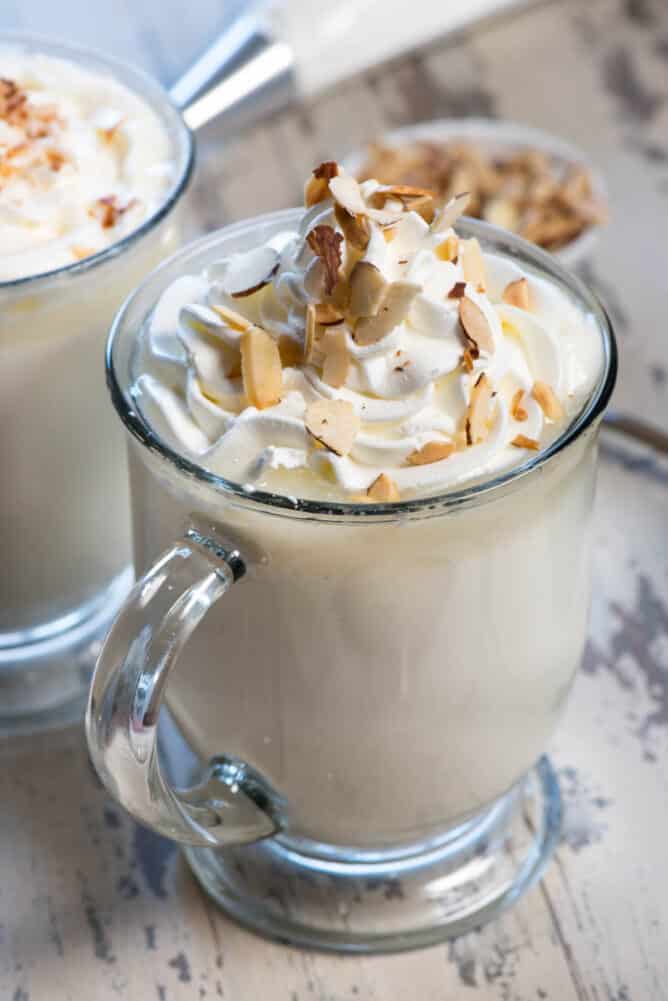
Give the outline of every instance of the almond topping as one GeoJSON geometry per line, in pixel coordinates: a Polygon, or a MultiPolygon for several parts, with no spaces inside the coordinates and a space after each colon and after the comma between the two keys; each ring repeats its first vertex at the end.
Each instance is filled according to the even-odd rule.
{"type": "Polygon", "coordinates": [[[326,331],[322,340],[322,346],[325,353],[322,376],[323,381],[334,388],[338,388],[344,385],[350,368],[350,358],[347,347],[345,329],[326,331]]]}
{"type": "Polygon", "coordinates": [[[422,286],[401,280],[388,285],[377,314],[370,317],[363,317],[357,322],[353,336],[357,344],[364,346],[373,344],[382,339],[404,320],[409,311],[415,297],[421,290],[422,286]]]}
{"type": "Polygon", "coordinates": [[[289,335],[283,335],[279,338],[278,347],[282,368],[297,367],[303,362],[303,352],[302,345],[294,338],[289,335]]]}
{"type": "Polygon", "coordinates": [[[332,304],[328,303],[322,304],[315,304],[315,318],[317,323],[323,326],[328,326],[337,324],[341,322],[343,318],[343,314],[332,304]]]}
{"type": "Polygon", "coordinates": [[[456,195],[447,202],[437,216],[432,224],[432,232],[437,233],[444,232],[453,226],[455,222],[464,212],[470,200],[470,196],[468,192],[464,192],[456,195]]]}
{"type": "Polygon", "coordinates": [[[354,216],[361,215],[370,217],[380,225],[389,225],[397,221],[403,211],[403,204],[400,211],[392,211],[384,209],[375,209],[365,203],[358,181],[350,175],[344,173],[332,178],[329,183],[329,189],[336,202],[344,208],[349,214],[354,216]]]}
{"type": "Polygon", "coordinates": [[[489,354],[494,353],[494,344],[492,332],[489,322],[480,307],[465,295],[460,301],[459,308],[459,316],[466,338],[475,348],[478,353],[481,349],[489,354]]]}
{"type": "Polygon", "coordinates": [[[70,250],[75,259],[80,260],[84,259],[92,255],[96,252],[94,249],[87,247],[79,245],[71,245],[70,250]]]}
{"type": "Polygon", "coordinates": [[[478,240],[475,238],[464,240],[460,240],[459,244],[460,252],[460,258],[463,270],[465,282],[473,284],[480,291],[485,291],[486,287],[486,281],[484,261],[481,249],[478,240]]]}
{"type": "Polygon", "coordinates": [[[241,359],[241,369],[245,394],[250,405],[262,410],[280,402],[282,387],[282,368],[278,344],[267,332],[256,326],[252,326],[242,334],[240,341],[241,359]]]}
{"type": "Polygon", "coordinates": [[[502,296],[502,301],[507,304],[511,305],[524,310],[530,310],[530,298],[529,285],[527,279],[523,277],[507,284],[502,296]]]}
{"type": "Polygon", "coordinates": [[[215,311],[228,326],[234,330],[241,332],[248,330],[252,325],[251,321],[246,317],[232,309],[224,305],[213,305],[211,308],[215,311]]]}
{"type": "Polygon", "coordinates": [[[279,267],[279,255],[273,248],[260,246],[243,254],[239,254],[230,258],[220,285],[224,292],[234,298],[241,298],[249,296],[258,291],[270,282],[279,267]]]}
{"type": "Polygon", "coordinates": [[[131,199],[124,205],[119,204],[117,196],[111,195],[98,198],[91,206],[88,211],[89,216],[97,220],[103,229],[114,227],[122,215],[136,204],[136,199],[131,199]]]}
{"type": "Polygon", "coordinates": [[[418,465],[429,464],[446,459],[455,452],[456,448],[452,442],[438,441],[434,440],[427,443],[420,448],[412,452],[407,458],[407,463],[411,465],[418,465]]]}
{"type": "Polygon", "coordinates": [[[540,449],[540,443],[536,440],[519,433],[511,442],[512,445],[519,448],[528,449],[536,451],[540,449]]]}
{"type": "Polygon", "coordinates": [[[356,263],[350,275],[349,284],[350,288],[349,309],[351,314],[356,317],[367,317],[376,316],[386,293],[388,285],[378,267],[368,261],[362,260],[356,263]]]}
{"type": "Polygon", "coordinates": [[[383,237],[386,243],[391,243],[395,239],[396,233],[395,229],[392,227],[386,227],[383,231],[383,237]]]}
{"type": "Polygon", "coordinates": [[[345,239],[355,250],[364,251],[368,245],[370,237],[369,225],[367,219],[361,214],[355,215],[351,214],[339,204],[335,205],[335,218],[343,233],[345,239]]]}
{"type": "Polygon", "coordinates": [[[319,343],[322,337],[324,330],[316,321],[316,306],[309,304],[306,310],[304,360],[306,364],[319,364],[322,360],[322,352],[319,343]]]}
{"type": "Polygon", "coordinates": [[[453,286],[448,293],[448,299],[461,299],[465,295],[466,287],[466,282],[457,281],[453,286]]]}
{"type": "Polygon", "coordinates": [[[329,182],[332,178],[337,176],[339,172],[338,164],[332,161],[326,161],[313,170],[311,177],[308,180],[305,187],[304,198],[305,207],[309,208],[329,197],[329,182]]]}
{"type": "Polygon", "coordinates": [[[552,388],[546,383],[542,381],[536,381],[533,386],[532,391],[532,395],[542,409],[545,416],[549,419],[555,421],[560,420],[564,415],[564,411],[562,406],[552,388]]]}
{"type": "Polygon", "coordinates": [[[484,440],[487,436],[489,430],[488,426],[489,408],[493,393],[492,383],[484,372],[479,375],[471,391],[471,396],[466,419],[466,436],[468,445],[474,445],[484,440]]]}
{"type": "Polygon", "coordinates": [[[318,400],[308,405],[305,416],[305,425],[307,430],[317,442],[338,456],[346,455],[350,451],[360,427],[360,420],[351,403],[343,400],[318,400]]]}
{"type": "Polygon", "coordinates": [[[331,294],[339,278],[339,269],[341,265],[341,246],[344,237],[328,225],[318,225],[307,234],[307,243],[315,255],[322,261],[325,271],[325,289],[327,296],[331,294]]]}
{"type": "Polygon", "coordinates": [[[385,503],[396,502],[400,500],[400,493],[398,488],[394,481],[385,473],[381,473],[377,478],[370,486],[367,491],[367,497],[380,503],[385,503]]]}
{"type": "Polygon", "coordinates": [[[455,234],[450,234],[444,241],[435,247],[434,252],[437,258],[443,261],[450,262],[455,262],[458,256],[459,240],[455,234]]]}
{"type": "Polygon", "coordinates": [[[462,358],[462,362],[465,369],[468,373],[472,372],[474,368],[474,359],[470,350],[468,348],[464,350],[462,358]]]}
{"type": "Polygon", "coordinates": [[[516,421],[521,422],[526,421],[528,417],[528,412],[522,404],[522,401],[524,397],[524,390],[520,387],[514,394],[512,400],[510,410],[511,415],[516,421]]]}

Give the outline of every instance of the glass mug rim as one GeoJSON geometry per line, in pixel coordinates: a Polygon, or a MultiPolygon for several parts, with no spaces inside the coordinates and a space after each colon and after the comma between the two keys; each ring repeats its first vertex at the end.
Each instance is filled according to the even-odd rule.
{"type": "MultiPolygon", "coordinates": [[[[434,517],[472,503],[492,500],[511,487],[523,482],[528,475],[547,466],[592,426],[605,410],[615,385],[617,370],[617,347],[609,315],[594,293],[549,254],[519,237],[482,221],[464,218],[457,226],[466,236],[474,236],[495,252],[506,252],[539,273],[546,273],[593,315],[602,341],[604,360],[599,377],[587,400],[575,418],[549,446],[519,465],[510,468],[489,479],[458,489],[393,503],[364,503],[320,501],[292,497],[267,491],[251,490],[208,470],[186,457],[162,440],[138,412],[116,366],[117,346],[122,339],[136,336],[137,328],[128,318],[128,313],[140,298],[150,293],[166,270],[178,262],[183,262],[185,274],[189,259],[213,251],[220,241],[262,226],[296,225],[305,211],[292,208],[264,214],[231,224],[188,244],[159,265],[128,297],[118,312],[111,327],[106,350],[107,383],[115,409],[126,428],[135,439],[162,462],[172,467],[181,475],[210,489],[227,503],[276,516],[331,522],[364,523],[434,517]]],[[[150,306],[141,314],[142,324],[154,306],[157,299],[153,295],[150,306]]]]}
{"type": "Polygon", "coordinates": [[[155,210],[134,229],[119,240],[86,258],[53,269],[6,280],[0,280],[0,292],[28,289],[31,293],[36,286],[60,280],[66,281],[92,271],[125,252],[156,228],[171,211],[186,190],[193,172],[195,156],[194,138],[179,112],[160,83],[146,72],[128,63],[102,53],[96,49],[29,32],[0,30],[0,45],[14,45],[32,50],[37,54],[60,57],[78,66],[103,72],[125,86],[156,113],[172,139],[176,164],[175,177],[155,210]]]}

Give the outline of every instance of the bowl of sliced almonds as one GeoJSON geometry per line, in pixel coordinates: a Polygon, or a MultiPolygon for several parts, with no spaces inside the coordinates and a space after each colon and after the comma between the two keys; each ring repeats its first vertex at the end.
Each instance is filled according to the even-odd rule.
{"type": "Polygon", "coordinates": [[[442,119],[412,125],[390,132],[364,149],[354,152],[343,161],[345,168],[360,180],[373,177],[388,185],[422,188],[434,193],[438,205],[465,191],[470,193],[466,213],[511,231],[553,253],[567,266],[574,266],[589,254],[600,229],[607,219],[607,192],[602,178],[582,152],[565,141],[537,129],[509,122],[486,119],[442,119]]]}

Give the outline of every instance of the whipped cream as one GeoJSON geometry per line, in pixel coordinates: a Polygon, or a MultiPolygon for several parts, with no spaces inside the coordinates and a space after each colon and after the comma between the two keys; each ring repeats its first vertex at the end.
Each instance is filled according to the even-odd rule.
{"type": "Polygon", "coordinates": [[[477,241],[458,238],[451,225],[467,200],[459,197],[434,216],[428,193],[386,188],[371,180],[360,185],[333,164],[317,170],[307,186],[307,208],[296,231],[277,233],[265,246],[214,261],[202,274],[181,276],[166,289],[144,327],[135,361],[134,397],[144,418],[165,441],[207,469],[245,487],[305,498],[340,500],[397,500],[441,491],[485,478],[520,463],[554,439],[579,412],[602,369],[602,347],[595,323],[553,282],[523,270],[513,259],[480,251],[477,241]]]}
{"type": "Polygon", "coordinates": [[[160,205],[173,178],[174,162],[167,133],[153,109],[110,75],[94,72],[67,61],[14,46],[0,47],[0,282],[47,272],[93,255],[131,232],[160,205]]]}

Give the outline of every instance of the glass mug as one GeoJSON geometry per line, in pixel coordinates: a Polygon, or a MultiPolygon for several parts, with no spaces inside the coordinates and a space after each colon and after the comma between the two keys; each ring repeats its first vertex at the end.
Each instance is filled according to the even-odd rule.
{"type": "Polygon", "coordinates": [[[137,583],[105,642],[93,680],[85,725],[93,762],[109,792],[138,820],[181,843],[203,888],[242,923],[282,940],[340,950],[389,950],[427,944],[475,927],[512,901],[537,878],[556,840],[560,813],[558,786],[544,751],[567,697],[585,643],[597,431],[616,377],[615,344],[607,318],[591,294],[544,252],[482,223],[464,222],[460,228],[488,248],[517,258],[528,273],[544,273],[590,314],[603,344],[604,368],[580,416],[545,451],[489,481],[438,496],[392,504],[328,504],[245,490],[195,465],[157,437],[135,408],[130,390],[137,333],[163,289],[182,273],[196,273],[222,255],[259,245],[278,231],[298,226],[300,211],[290,210],[229,227],[187,248],[157,270],[126,303],[115,322],[108,347],[108,379],[113,401],[128,433],[137,583]],[[179,792],[168,784],[157,756],[157,726],[163,699],[199,763],[199,778],[179,792]]]}
{"type": "Polygon", "coordinates": [[[171,143],[174,177],[159,208],[131,234],[91,257],[47,273],[0,282],[0,470],[0,547],[3,553],[0,580],[0,730],[27,729],[80,717],[99,643],[131,586],[131,539],[124,442],[103,387],[102,367],[104,345],[115,311],[141,278],[177,249],[180,239],[180,205],[194,164],[192,136],[161,86],[139,71],[78,48],[13,33],[0,33],[0,43],[58,57],[102,75],[112,76],[136,94],[158,115],[171,143]]]}

